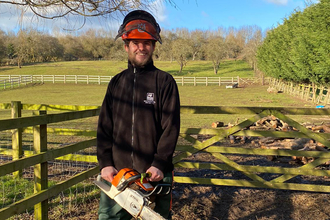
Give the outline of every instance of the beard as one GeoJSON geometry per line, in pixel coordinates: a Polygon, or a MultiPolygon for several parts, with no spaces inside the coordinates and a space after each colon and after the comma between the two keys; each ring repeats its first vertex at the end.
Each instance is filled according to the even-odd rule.
{"type": "Polygon", "coordinates": [[[131,62],[134,67],[143,68],[152,61],[152,54],[148,54],[145,58],[146,59],[138,59],[136,54],[134,53],[129,53],[128,56],[129,61],[131,62]]]}

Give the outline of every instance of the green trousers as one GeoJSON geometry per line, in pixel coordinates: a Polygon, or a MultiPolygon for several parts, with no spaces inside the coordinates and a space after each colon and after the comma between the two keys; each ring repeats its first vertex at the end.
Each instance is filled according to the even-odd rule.
{"type": "MultiPolygon", "coordinates": [[[[131,220],[132,216],[124,209],[116,203],[116,202],[101,191],[101,195],[100,199],[98,215],[98,220],[131,220]]],[[[155,201],[155,206],[154,211],[158,213],[166,219],[171,219],[170,210],[171,210],[172,202],[172,192],[167,195],[156,196],[155,201]]],[[[172,185],[173,181],[173,173],[171,172],[169,173],[165,173],[164,176],[163,180],[158,183],[168,183],[172,185]]],[[[111,183],[104,181],[108,184],[111,185],[111,183]]]]}

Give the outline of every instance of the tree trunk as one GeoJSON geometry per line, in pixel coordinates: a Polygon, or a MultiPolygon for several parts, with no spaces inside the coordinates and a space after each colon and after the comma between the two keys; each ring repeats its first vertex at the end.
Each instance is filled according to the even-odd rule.
{"type": "Polygon", "coordinates": [[[183,69],[183,61],[181,59],[180,64],[180,68],[179,73],[181,73],[183,69]]]}

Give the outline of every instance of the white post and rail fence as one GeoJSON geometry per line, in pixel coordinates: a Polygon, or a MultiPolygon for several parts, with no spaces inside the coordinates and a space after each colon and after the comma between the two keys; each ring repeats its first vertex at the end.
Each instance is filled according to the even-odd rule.
{"type": "MultiPolygon", "coordinates": [[[[0,90],[5,89],[10,89],[34,83],[54,83],[60,83],[87,84],[97,84],[99,85],[104,84],[108,84],[112,77],[112,76],[83,75],[82,75],[0,75],[0,90]]],[[[179,77],[173,76],[178,85],[185,86],[191,85],[193,86],[202,85],[206,86],[213,85],[222,86],[220,85],[241,84],[247,84],[260,83],[262,79],[255,78],[253,77],[249,78],[233,77],[187,77],[185,76],[179,77]]]]}
{"type": "MultiPolygon", "coordinates": [[[[330,104],[330,92],[328,92],[328,88],[325,86],[302,84],[295,84],[291,82],[287,82],[271,78],[260,78],[254,77],[248,78],[238,77],[185,77],[187,76],[177,77],[173,76],[179,86],[220,86],[224,85],[228,88],[233,88],[246,85],[258,84],[269,85],[269,92],[283,92],[290,95],[304,100],[313,102],[313,103],[326,105],[330,104]]],[[[107,85],[113,76],[80,75],[0,75],[0,90],[11,89],[25,86],[33,84],[56,83],[61,83],[65,84],[69,83],[74,84],[92,84],[107,85]]]]}

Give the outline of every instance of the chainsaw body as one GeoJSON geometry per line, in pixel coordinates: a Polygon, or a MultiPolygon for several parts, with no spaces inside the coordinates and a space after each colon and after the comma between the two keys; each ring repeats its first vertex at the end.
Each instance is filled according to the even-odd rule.
{"type": "Polygon", "coordinates": [[[94,182],[106,195],[115,200],[119,205],[130,213],[133,217],[137,219],[154,220],[163,220],[164,218],[153,210],[154,204],[150,198],[155,195],[169,194],[171,190],[171,184],[159,184],[155,186],[151,185],[141,174],[134,170],[129,168],[125,168],[120,170],[113,180],[110,186],[103,181],[100,174],[94,182]]]}

